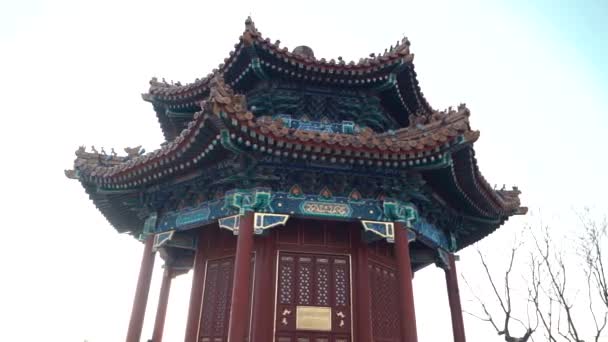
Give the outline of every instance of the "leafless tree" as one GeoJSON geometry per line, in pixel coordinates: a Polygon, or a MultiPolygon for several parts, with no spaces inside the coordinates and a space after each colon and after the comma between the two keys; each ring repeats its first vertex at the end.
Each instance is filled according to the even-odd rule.
{"type": "MultiPolygon", "coordinates": [[[[531,292],[533,296],[533,304],[544,328],[545,337],[551,341],[557,341],[558,336],[566,341],[583,342],[578,327],[575,323],[575,317],[573,313],[574,302],[567,293],[569,286],[567,269],[562,251],[554,251],[554,243],[550,234],[548,227],[541,227],[541,238],[532,233],[533,249],[530,257],[531,261],[531,292]],[[541,297],[545,297],[545,302],[542,301],[541,297]],[[555,314],[557,314],[557,321],[555,321],[555,314]]],[[[583,284],[574,284],[579,288],[583,284]]]]}
{"type": "Polygon", "coordinates": [[[581,253],[588,287],[587,292],[589,300],[589,310],[596,328],[595,341],[598,341],[602,331],[606,328],[608,317],[608,284],[605,266],[606,259],[603,253],[608,251],[604,251],[603,248],[608,248],[608,222],[605,218],[599,222],[590,218],[589,211],[579,216],[583,230],[580,239],[581,253]],[[594,307],[594,298],[599,298],[599,306],[603,308],[603,317],[599,320],[594,307]]]}
{"type": "Polygon", "coordinates": [[[526,323],[521,319],[516,317],[513,313],[511,280],[513,267],[517,257],[517,250],[521,247],[522,243],[516,243],[511,249],[509,262],[503,278],[502,293],[498,290],[499,288],[491,273],[488,264],[484,255],[478,247],[476,251],[479,257],[484,270],[485,277],[489,285],[492,290],[493,296],[498,303],[501,310],[502,320],[497,320],[494,315],[490,313],[486,300],[481,298],[473,289],[471,285],[465,277],[464,280],[484,314],[481,315],[466,311],[466,313],[483,321],[489,322],[496,331],[499,336],[503,336],[506,342],[526,342],[531,340],[533,334],[538,326],[538,318],[532,319],[528,313],[526,323]],[[520,324],[523,327],[525,332],[519,338],[512,335],[512,323],[520,324]]]}
{"type": "MultiPolygon", "coordinates": [[[[477,252],[492,294],[492,299],[484,298],[471,289],[483,315],[466,312],[477,318],[490,323],[499,335],[503,336],[506,342],[519,342],[534,341],[533,335],[537,330],[544,335],[544,340],[552,342],[585,342],[584,337],[592,336],[594,342],[599,342],[608,324],[608,284],[605,266],[606,260],[605,255],[608,251],[608,225],[606,220],[596,221],[588,212],[580,216],[582,229],[577,232],[577,236],[573,240],[572,249],[578,245],[578,253],[572,255],[564,253],[553,239],[549,227],[541,225],[540,229],[527,229],[525,243],[517,243],[510,249],[510,259],[501,283],[491,274],[486,257],[478,248],[477,252]],[[528,273],[523,275],[528,285],[527,298],[518,298],[520,306],[526,309],[527,321],[516,318],[512,303],[513,299],[511,282],[514,263],[518,261],[518,253],[529,253],[528,273]],[[524,332],[518,337],[514,337],[512,333],[513,323],[524,327],[524,332]],[[488,307],[489,300],[498,302],[499,311],[491,312],[488,307]],[[581,300],[577,297],[581,293],[586,293],[586,300],[581,300]],[[495,317],[503,318],[499,324],[495,317]]],[[[471,288],[470,283],[465,279],[466,284],[471,288]]]]}

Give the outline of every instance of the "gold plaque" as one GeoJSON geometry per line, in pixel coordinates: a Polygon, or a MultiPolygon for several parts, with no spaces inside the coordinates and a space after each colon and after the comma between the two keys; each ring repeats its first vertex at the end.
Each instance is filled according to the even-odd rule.
{"type": "Polygon", "coordinates": [[[331,307],[297,306],[296,311],[296,329],[299,330],[332,331],[332,318],[331,314],[332,310],[331,307]]]}
{"type": "Polygon", "coordinates": [[[302,205],[303,211],[310,214],[325,216],[334,216],[345,217],[349,215],[351,211],[350,205],[339,203],[330,203],[310,201],[305,201],[302,205]]]}

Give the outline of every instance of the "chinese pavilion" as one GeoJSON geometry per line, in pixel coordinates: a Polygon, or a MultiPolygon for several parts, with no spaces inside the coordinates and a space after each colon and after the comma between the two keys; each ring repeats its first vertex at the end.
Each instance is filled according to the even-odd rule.
{"type": "Polygon", "coordinates": [[[311,48],[302,45],[290,51],[264,38],[249,18],[244,33],[224,62],[208,76],[186,85],[170,84],[153,78],[143,99],[152,103],[166,140],[158,150],[146,154],[141,148],[126,148],[126,157],[78,148],[73,170],[65,171],[68,177],[78,179],[97,208],[119,232],[131,234],[145,245],[126,342],[139,342],[156,252],[164,259],[164,274],[152,341],[161,342],[171,278],[193,269],[193,279],[185,338],[185,342],[271,342],[417,341],[412,284],[413,273],[433,263],[444,269],[455,342],[465,341],[455,265],[454,253],[491,233],[513,215],[526,213],[520,205],[518,188],[494,190],[479,172],[473,146],[480,134],[469,127],[469,110],[463,105],[440,112],[429,105],[419,86],[407,38],[381,53],[352,62],[316,58],[311,48]]]}

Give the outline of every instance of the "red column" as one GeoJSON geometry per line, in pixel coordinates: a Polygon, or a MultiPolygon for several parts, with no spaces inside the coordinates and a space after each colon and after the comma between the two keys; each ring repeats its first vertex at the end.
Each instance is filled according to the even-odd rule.
{"type": "Polygon", "coordinates": [[[144,319],[148,296],[152,275],[155,257],[153,250],[154,235],[149,235],[146,240],[142,259],[140,269],[132,311],[126,339],[127,342],[139,342],[141,335],[144,319]]]}
{"type": "Polygon", "coordinates": [[[371,289],[369,272],[368,247],[366,243],[359,236],[359,241],[357,245],[355,261],[356,259],[357,289],[357,299],[356,303],[357,307],[357,341],[373,341],[371,321],[371,289]]]}
{"type": "Polygon", "coordinates": [[[453,254],[449,254],[449,268],[445,270],[447,287],[448,291],[448,296],[451,314],[454,342],[465,342],[466,340],[465,336],[463,318],[458,285],[457,274],[455,264],[455,259],[453,254]]]}
{"type": "Polygon", "coordinates": [[[412,280],[413,276],[411,268],[411,264],[409,250],[409,244],[407,235],[407,231],[403,224],[399,222],[395,222],[395,251],[397,262],[398,272],[398,287],[400,291],[399,296],[399,305],[401,316],[401,333],[403,342],[417,342],[417,336],[413,291],[412,280]]]}
{"type": "Polygon", "coordinates": [[[274,311],[274,279],[275,269],[274,262],[275,248],[274,239],[275,235],[271,233],[267,236],[261,237],[258,241],[255,259],[254,293],[252,335],[252,342],[266,342],[274,340],[272,336],[274,319],[273,315],[274,311]]]}
{"type": "Polygon", "coordinates": [[[193,275],[188,314],[185,337],[185,342],[196,342],[198,338],[202,300],[205,280],[206,252],[204,234],[204,230],[200,229],[198,236],[196,253],[193,268],[193,275]]]}
{"type": "Polygon", "coordinates": [[[249,301],[249,291],[252,268],[251,257],[253,249],[253,225],[254,213],[250,211],[241,216],[238,234],[237,247],[235,258],[233,285],[228,338],[228,342],[244,342],[247,336],[249,301]]]}
{"type": "Polygon", "coordinates": [[[162,342],[162,339],[166,315],[171,284],[172,274],[172,267],[166,264],[163,276],[157,309],[154,328],[153,333],[152,342],[162,342]]]}

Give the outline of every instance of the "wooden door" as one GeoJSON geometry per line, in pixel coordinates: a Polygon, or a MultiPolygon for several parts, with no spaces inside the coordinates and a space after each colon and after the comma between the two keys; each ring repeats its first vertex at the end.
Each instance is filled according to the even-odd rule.
{"type": "Polygon", "coordinates": [[[227,339],[231,302],[233,276],[234,256],[225,258],[208,261],[206,273],[200,327],[199,341],[204,342],[225,342],[227,339]]]}
{"type": "Polygon", "coordinates": [[[398,285],[396,271],[395,269],[372,261],[369,265],[369,271],[371,292],[372,326],[373,336],[375,342],[398,342],[401,340],[400,335],[400,318],[398,302],[398,285]]]}
{"type": "MultiPolygon", "coordinates": [[[[234,273],[234,256],[217,259],[208,261],[206,273],[199,333],[199,342],[226,342],[228,337],[229,322],[232,298],[232,292],[234,273]]],[[[253,289],[253,271],[250,279],[248,313],[251,313],[251,308],[253,289]]],[[[251,260],[253,269],[255,265],[255,259],[253,256],[251,260]]],[[[249,336],[250,326],[247,327],[247,335],[249,336]]],[[[248,314],[248,322],[252,323],[248,314]]],[[[249,337],[245,340],[248,341],[249,337]]]]}
{"type": "Polygon", "coordinates": [[[275,342],[351,342],[351,294],[350,261],[348,256],[280,252],[279,257],[275,321],[276,331],[275,342]]]}

